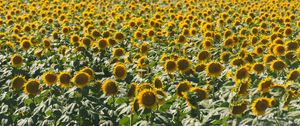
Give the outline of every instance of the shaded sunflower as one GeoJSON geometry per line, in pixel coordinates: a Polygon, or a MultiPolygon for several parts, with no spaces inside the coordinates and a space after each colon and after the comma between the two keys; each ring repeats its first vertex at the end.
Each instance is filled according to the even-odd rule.
{"type": "Polygon", "coordinates": [[[242,101],[234,102],[231,104],[232,109],[231,113],[235,115],[239,114],[243,114],[247,108],[247,102],[243,100],[242,101]]]}
{"type": "Polygon", "coordinates": [[[47,71],[49,72],[45,72],[42,76],[42,79],[44,83],[48,86],[51,86],[57,82],[57,77],[56,73],[55,73],[51,71],[47,71]]]}
{"type": "Polygon", "coordinates": [[[135,83],[131,83],[129,90],[128,88],[128,92],[127,96],[130,98],[134,97],[137,89],[137,84],[135,83]]]}
{"type": "Polygon", "coordinates": [[[194,87],[192,88],[188,91],[184,93],[183,92],[183,96],[187,102],[189,106],[193,107],[193,108],[197,106],[197,103],[203,100],[208,98],[208,91],[202,88],[198,87],[194,87]]]}
{"type": "Polygon", "coordinates": [[[183,93],[189,91],[192,86],[189,81],[183,81],[179,83],[176,87],[176,95],[179,97],[183,97],[183,93]]]}
{"type": "Polygon", "coordinates": [[[73,77],[71,81],[78,87],[82,89],[82,88],[86,87],[90,80],[90,75],[85,72],[81,72],[83,71],[76,73],[74,77],[73,77]]]}
{"type": "Polygon", "coordinates": [[[185,58],[179,58],[176,62],[178,70],[182,71],[183,72],[187,70],[191,67],[191,61],[189,59],[185,58]]]}
{"type": "Polygon", "coordinates": [[[163,88],[163,83],[161,79],[157,76],[153,78],[153,82],[151,83],[153,83],[155,88],[160,89],[158,88],[163,88]]]}
{"type": "Polygon", "coordinates": [[[118,91],[118,87],[117,83],[113,80],[106,80],[103,82],[102,89],[102,90],[106,96],[113,96],[117,95],[118,91]]]}
{"type": "Polygon", "coordinates": [[[167,96],[166,92],[162,89],[155,89],[155,91],[157,95],[158,102],[159,104],[163,104],[165,101],[165,99],[167,96]]]}
{"type": "Polygon", "coordinates": [[[201,72],[205,70],[206,66],[205,64],[197,64],[194,69],[195,69],[196,72],[201,72]]]}
{"type": "Polygon", "coordinates": [[[137,97],[139,105],[140,105],[146,108],[150,108],[150,109],[154,107],[156,105],[158,101],[157,96],[155,92],[156,91],[150,90],[144,90],[140,92],[137,97]]]}
{"type": "Polygon", "coordinates": [[[88,74],[90,78],[90,80],[94,80],[95,73],[93,69],[89,67],[85,66],[84,68],[80,70],[80,72],[84,72],[88,74]]]}
{"type": "Polygon", "coordinates": [[[252,71],[256,73],[256,74],[260,74],[260,73],[264,72],[265,69],[263,64],[261,63],[255,63],[252,67],[252,71]]]}
{"type": "Polygon", "coordinates": [[[127,74],[127,70],[126,66],[122,63],[117,63],[114,68],[113,71],[113,73],[116,79],[119,80],[124,80],[126,78],[127,74]]]}
{"type": "Polygon", "coordinates": [[[204,61],[208,60],[211,56],[210,52],[209,52],[205,50],[204,50],[200,52],[199,51],[197,59],[200,61],[204,61]]]}
{"type": "Polygon", "coordinates": [[[224,68],[223,67],[221,64],[222,63],[216,62],[211,62],[207,64],[206,67],[206,72],[209,76],[213,77],[217,77],[220,76],[220,75],[222,72],[224,68]]]}
{"type": "Polygon", "coordinates": [[[24,76],[18,75],[20,76],[17,76],[12,79],[11,86],[13,90],[18,90],[22,89],[24,85],[27,81],[24,76]]]}
{"type": "Polygon", "coordinates": [[[293,69],[295,70],[290,70],[289,74],[287,76],[288,81],[289,80],[294,80],[292,81],[298,80],[296,79],[300,77],[300,69],[293,69]]]}
{"type": "Polygon", "coordinates": [[[25,83],[24,88],[24,92],[28,95],[32,95],[34,96],[40,93],[41,92],[41,88],[39,87],[40,83],[38,80],[34,79],[30,79],[25,83]]]}
{"type": "Polygon", "coordinates": [[[267,108],[272,106],[271,104],[271,100],[270,98],[260,97],[262,98],[257,98],[252,104],[252,111],[255,116],[257,116],[264,115],[267,108]]]}

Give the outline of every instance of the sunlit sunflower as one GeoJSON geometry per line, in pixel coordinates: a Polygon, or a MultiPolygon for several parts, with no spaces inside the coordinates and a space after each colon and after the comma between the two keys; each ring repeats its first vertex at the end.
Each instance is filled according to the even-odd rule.
{"type": "Polygon", "coordinates": [[[176,71],[177,69],[177,65],[175,61],[171,59],[169,59],[165,62],[164,67],[165,71],[168,73],[172,73],[176,71]]]}
{"type": "Polygon", "coordinates": [[[101,34],[97,29],[93,29],[91,32],[92,37],[95,39],[100,37],[101,35],[101,34]]]}
{"type": "Polygon", "coordinates": [[[17,67],[23,66],[22,65],[24,61],[23,62],[23,57],[19,54],[15,54],[11,56],[10,63],[11,61],[12,66],[17,67]]]}
{"type": "Polygon", "coordinates": [[[68,72],[60,72],[60,74],[58,76],[58,85],[63,88],[66,88],[70,86],[71,84],[72,75],[68,72]]]}
{"type": "Polygon", "coordinates": [[[279,60],[276,60],[272,61],[271,66],[270,66],[272,71],[275,72],[281,71],[284,70],[285,66],[286,68],[287,66],[284,61],[277,59],[279,60]]]}
{"type": "Polygon", "coordinates": [[[290,70],[289,74],[287,75],[287,79],[290,80],[295,80],[293,81],[297,80],[298,77],[299,79],[300,75],[300,69],[293,69],[295,70],[290,70]]]}
{"type": "Polygon", "coordinates": [[[80,70],[80,72],[84,72],[88,74],[90,78],[90,80],[94,80],[95,73],[93,69],[89,67],[85,66],[84,68],[80,70]]]}
{"type": "Polygon", "coordinates": [[[255,63],[252,67],[252,71],[257,74],[263,73],[265,69],[264,64],[260,63],[255,63]]]}
{"type": "Polygon", "coordinates": [[[231,104],[232,108],[232,112],[231,110],[232,114],[236,115],[239,114],[243,114],[247,108],[247,102],[243,100],[242,101],[238,101],[234,102],[231,104]]]}
{"type": "Polygon", "coordinates": [[[119,80],[124,80],[126,78],[127,74],[127,70],[126,66],[122,63],[117,63],[114,68],[113,71],[113,73],[116,79],[119,80]]]}
{"type": "Polygon", "coordinates": [[[106,96],[113,96],[117,95],[119,88],[118,90],[118,86],[117,83],[113,80],[106,80],[103,82],[102,89],[102,90],[106,96]]]}
{"type": "Polygon", "coordinates": [[[277,59],[274,55],[270,54],[266,54],[268,55],[265,55],[263,59],[264,61],[264,63],[268,63],[272,62],[272,61],[277,59]]]}
{"type": "Polygon", "coordinates": [[[199,61],[204,61],[208,60],[211,56],[210,52],[206,51],[208,50],[204,50],[198,53],[198,57],[197,57],[199,61]]]}
{"type": "Polygon", "coordinates": [[[276,56],[280,56],[284,55],[286,50],[284,46],[280,44],[277,45],[276,44],[273,48],[273,51],[276,56]]]}
{"type": "Polygon", "coordinates": [[[149,49],[149,44],[147,43],[143,43],[140,47],[140,53],[143,54],[147,54],[147,53],[149,49]]]}
{"type": "Polygon", "coordinates": [[[266,78],[259,83],[258,86],[258,91],[262,93],[270,92],[269,91],[270,89],[274,84],[271,78],[267,77],[269,78],[266,78]]]}
{"type": "Polygon", "coordinates": [[[114,50],[113,48],[113,53],[112,53],[114,57],[120,57],[125,55],[125,51],[124,48],[115,48],[114,50]]]}
{"type": "Polygon", "coordinates": [[[220,75],[222,72],[224,68],[223,67],[221,64],[222,63],[216,62],[211,62],[207,64],[206,67],[206,72],[209,76],[213,77],[217,77],[220,76],[220,75]]]}
{"type": "Polygon", "coordinates": [[[144,90],[140,92],[137,97],[139,105],[140,105],[146,108],[150,108],[150,109],[154,107],[156,105],[158,101],[157,96],[155,92],[156,91],[150,90],[144,90]]]}
{"type": "Polygon", "coordinates": [[[83,71],[76,73],[72,79],[71,81],[78,87],[82,89],[82,88],[86,87],[90,80],[90,75],[85,72],[81,72],[83,71]]]}
{"type": "Polygon", "coordinates": [[[108,40],[106,39],[100,39],[98,42],[98,47],[99,45],[100,49],[103,49],[108,48],[109,44],[108,40]]]}
{"type": "Polygon", "coordinates": [[[49,39],[45,38],[45,40],[44,38],[42,42],[44,47],[45,48],[50,48],[51,47],[51,43],[49,39]]]}
{"type": "Polygon", "coordinates": [[[25,83],[24,88],[24,92],[28,95],[32,95],[34,96],[40,93],[41,92],[40,83],[38,80],[34,79],[30,79],[25,83]]]}
{"type": "Polygon", "coordinates": [[[208,91],[205,89],[198,87],[194,87],[192,88],[188,91],[184,93],[183,92],[183,96],[187,102],[189,106],[194,107],[196,107],[198,102],[202,101],[203,100],[208,98],[208,91]]]}
{"type": "Polygon", "coordinates": [[[29,40],[23,40],[20,44],[21,48],[25,50],[31,49],[29,48],[33,45],[32,44],[29,40]]]}
{"type": "Polygon", "coordinates": [[[178,85],[177,83],[176,90],[176,95],[179,97],[183,97],[183,93],[189,91],[192,86],[189,81],[184,81],[180,82],[178,85]]]}
{"type": "Polygon", "coordinates": [[[177,65],[178,70],[182,71],[183,72],[189,69],[190,67],[191,69],[191,61],[189,59],[185,58],[179,58],[176,63],[177,65]]]}
{"type": "Polygon", "coordinates": [[[249,77],[249,73],[247,68],[246,67],[242,67],[238,69],[235,74],[234,79],[237,80],[247,80],[249,77]]]}
{"type": "Polygon", "coordinates": [[[55,73],[51,71],[47,71],[49,72],[45,72],[42,77],[43,82],[48,86],[53,86],[51,85],[56,84],[58,78],[57,77],[56,73],[55,73]]]}
{"type": "Polygon", "coordinates": [[[257,98],[252,104],[252,110],[253,114],[257,116],[264,115],[267,108],[271,107],[272,106],[271,104],[271,100],[270,98],[262,97],[261,98],[257,98]]]}
{"type": "Polygon", "coordinates": [[[183,44],[187,42],[187,38],[183,35],[181,35],[183,34],[179,35],[177,40],[176,43],[181,44],[183,44]]]}
{"type": "Polygon", "coordinates": [[[22,89],[24,85],[27,81],[24,76],[19,75],[19,76],[14,77],[11,82],[11,86],[13,90],[18,90],[22,89]]]}
{"type": "Polygon", "coordinates": [[[114,36],[115,40],[118,40],[116,41],[120,42],[125,39],[125,35],[124,34],[120,32],[116,32],[114,36]]]}
{"type": "Polygon", "coordinates": [[[79,35],[75,34],[73,36],[72,34],[70,41],[71,39],[71,44],[76,45],[80,44],[79,43],[80,39],[79,35]]]}

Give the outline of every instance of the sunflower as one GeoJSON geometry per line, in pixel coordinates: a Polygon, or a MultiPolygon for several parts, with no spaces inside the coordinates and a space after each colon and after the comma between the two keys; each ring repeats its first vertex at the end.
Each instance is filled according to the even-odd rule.
{"type": "Polygon", "coordinates": [[[112,96],[117,95],[118,91],[118,87],[117,83],[113,80],[105,80],[103,83],[102,88],[101,86],[102,90],[106,96],[112,96]]]}
{"type": "Polygon", "coordinates": [[[275,54],[277,56],[281,56],[285,54],[285,50],[286,50],[284,46],[280,44],[279,44],[277,45],[273,48],[274,55],[275,54]]]}
{"type": "Polygon", "coordinates": [[[247,102],[243,100],[242,101],[234,102],[231,104],[232,108],[232,112],[231,110],[232,114],[236,115],[239,114],[243,114],[247,108],[247,102]]]}
{"type": "Polygon", "coordinates": [[[147,43],[143,43],[140,47],[140,53],[143,54],[147,54],[147,53],[149,49],[149,44],[147,43]]]}
{"type": "Polygon", "coordinates": [[[268,55],[264,56],[263,61],[264,59],[264,63],[269,63],[277,59],[273,54],[266,54],[268,55]]]}
{"type": "Polygon", "coordinates": [[[76,74],[75,75],[72,79],[72,82],[78,87],[82,89],[82,88],[86,87],[90,80],[90,75],[88,73],[80,71],[81,72],[79,72],[76,74]]]}
{"type": "Polygon", "coordinates": [[[91,33],[92,37],[95,39],[99,38],[101,35],[101,34],[97,29],[93,29],[91,33]]]}
{"type": "Polygon", "coordinates": [[[27,81],[24,76],[18,75],[20,76],[17,76],[12,79],[11,86],[13,90],[19,90],[19,89],[23,88],[24,85],[27,81]]]}
{"type": "Polygon", "coordinates": [[[119,42],[120,42],[125,39],[125,35],[124,34],[120,32],[116,32],[114,36],[114,39],[118,41],[119,42]]]}
{"type": "Polygon", "coordinates": [[[62,33],[64,34],[68,34],[70,32],[70,28],[67,26],[63,26],[62,29],[62,33]]]}
{"type": "Polygon", "coordinates": [[[131,83],[129,90],[128,88],[128,92],[127,96],[130,98],[134,97],[137,89],[137,84],[135,83],[131,83]]]}
{"type": "Polygon", "coordinates": [[[32,95],[34,96],[40,93],[41,90],[39,86],[40,84],[41,83],[37,80],[35,79],[31,79],[27,81],[24,86],[24,92],[28,95],[32,95]]]}
{"type": "Polygon", "coordinates": [[[157,103],[158,101],[156,92],[152,90],[144,90],[140,92],[137,97],[139,105],[140,105],[146,108],[150,108],[150,109],[154,107],[157,103]]]}
{"type": "Polygon", "coordinates": [[[135,98],[131,103],[131,111],[134,112],[138,112],[138,111],[140,108],[140,106],[138,98],[135,98]]]}
{"type": "Polygon", "coordinates": [[[220,58],[224,63],[227,63],[230,59],[230,52],[222,52],[220,58]]]}
{"type": "Polygon", "coordinates": [[[88,48],[90,47],[92,42],[90,38],[88,37],[83,37],[83,39],[81,41],[84,46],[88,48]]]}
{"type": "Polygon", "coordinates": [[[153,83],[155,88],[160,89],[158,88],[163,88],[163,83],[161,79],[157,76],[155,78],[154,76],[153,83]]]}
{"type": "Polygon", "coordinates": [[[183,81],[179,83],[176,87],[176,95],[179,97],[183,97],[183,93],[189,91],[192,86],[189,81],[183,81]]]}
{"type": "Polygon", "coordinates": [[[247,68],[246,67],[243,67],[239,68],[236,72],[234,77],[236,77],[233,79],[238,80],[247,80],[249,77],[249,73],[247,68]]]}
{"type": "Polygon", "coordinates": [[[124,80],[126,78],[127,74],[127,70],[126,66],[122,63],[117,63],[114,68],[113,71],[113,73],[116,79],[119,80],[124,80]]]}
{"type": "Polygon", "coordinates": [[[68,72],[60,72],[60,74],[58,76],[58,83],[60,87],[65,88],[70,86],[72,77],[70,73],[68,72]]]}
{"type": "Polygon", "coordinates": [[[284,61],[280,60],[274,60],[273,62],[272,60],[271,66],[271,70],[274,72],[281,71],[287,66],[284,61]]]}
{"type": "Polygon", "coordinates": [[[289,80],[294,80],[292,81],[298,80],[296,79],[300,77],[300,69],[293,69],[295,70],[291,70],[287,76],[288,81],[289,80]]]}
{"type": "Polygon", "coordinates": [[[206,72],[209,76],[213,77],[217,77],[220,76],[220,75],[222,72],[224,68],[223,67],[221,64],[222,63],[216,62],[211,62],[207,64],[206,67],[206,72]]]}
{"type": "Polygon", "coordinates": [[[171,59],[169,59],[165,62],[164,67],[165,71],[168,73],[172,73],[176,71],[177,69],[177,65],[175,61],[171,59]]]}
{"type": "Polygon", "coordinates": [[[241,58],[239,57],[235,57],[237,58],[232,59],[231,64],[233,66],[241,66],[245,65],[245,61],[241,58]]]}
{"type": "Polygon", "coordinates": [[[117,43],[117,41],[116,40],[112,38],[108,38],[109,45],[111,46],[115,46],[117,43]]]}
{"type": "Polygon", "coordinates": [[[237,82],[236,83],[234,89],[237,93],[239,95],[243,96],[247,96],[248,94],[248,90],[250,87],[250,83],[247,81],[243,82],[239,81],[237,82]]]}
{"type": "Polygon", "coordinates": [[[204,61],[208,60],[211,56],[210,52],[209,52],[205,50],[204,50],[200,52],[199,51],[197,59],[200,61],[204,61]]]}
{"type": "Polygon", "coordinates": [[[265,68],[263,64],[261,63],[255,63],[252,67],[252,71],[253,71],[257,74],[259,74],[263,72],[264,72],[265,68]]]}
{"type": "Polygon", "coordinates": [[[271,100],[271,98],[261,97],[262,98],[257,98],[252,104],[252,110],[253,114],[257,116],[264,115],[267,108],[272,106],[271,103],[272,105],[271,100]]]}
{"type": "Polygon", "coordinates": [[[54,72],[50,71],[49,72],[45,72],[42,77],[43,82],[48,86],[51,86],[57,82],[57,76],[54,72]]]}
{"type": "Polygon", "coordinates": [[[75,35],[72,35],[70,41],[71,39],[71,44],[76,45],[78,45],[80,40],[80,38],[77,34],[73,34],[75,35]]]}
{"type": "Polygon", "coordinates": [[[51,43],[49,39],[45,38],[47,39],[43,39],[42,43],[43,41],[43,46],[46,48],[50,48],[51,47],[51,43]]]}
{"type": "Polygon", "coordinates": [[[205,70],[206,66],[205,64],[197,64],[194,69],[195,69],[196,72],[201,72],[205,70]]]}
{"type": "Polygon", "coordinates": [[[25,50],[28,50],[32,45],[32,43],[28,40],[23,40],[20,44],[21,48],[25,50]]]}
{"type": "Polygon", "coordinates": [[[94,80],[95,73],[94,70],[86,66],[85,68],[84,66],[84,68],[80,70],[80,72],[84,72],[88,74],[90,78],[90,80],[94,80]]]}
{"type": "Polygon", "coordinates": [[[187,102],[189,106],[194,107],[196,107],[198,102],[199,102],[203,100],[208,98],[208,91],[202,88],[196,87],[194,87],[190,89],[191,90],[184,93],[183,92],[183,96],[187,102]]]}
{"type": "Polygon", "coordinates": [[[117,48],[113,49],[113,56],[116,57],[120,57],[125,55],[125,51],[124,48],[117,48]]]}
{"type": "Polygon", "coordinates": [[[177,65],[178,70],[182,71],[183,72],[187,70],[191,67],[191,61],[189,59],[185,58],[179,58],[176,63],[177,65]]]}
{"type": "Polygon", "coordinates": [[[262,93],[270,92],[269,91],[270,89],[274,84],[271,78],[267,77],[269,78],[266,78],[259,83],[258,86],[258,91],[262,93]]]}
{"type": "Polygon", "coordinates": [[[100,39],[98,42],[98,47],[99,45],[100,49],[104,49],[108,47],[109,45],[109,43],[107,39],[100,39]]]}
{"type": "Polygon", "coordinates": [[[187,39],[184,35],[180,34],[182,35],[179,35],[177,40],[176,43],[178,44],[182,44],[186,43],[187,39]]]}
{"type": "Polygon", "coordinates": [[[23,62],[23,57],[19,54],[15,54],[11,56],[10,63],[11,61],[12,66],[17,67],[23,66],[22,65],[24,61],[23,62]]]}
{"type": "Polygon", "coordinates": [[[287,59],[292,62],[296,61],[297,59],[297,55],[295,51],[287,51],[289,52],[285,53],[285,55],[284,55],[286,59],[287,59]]]}

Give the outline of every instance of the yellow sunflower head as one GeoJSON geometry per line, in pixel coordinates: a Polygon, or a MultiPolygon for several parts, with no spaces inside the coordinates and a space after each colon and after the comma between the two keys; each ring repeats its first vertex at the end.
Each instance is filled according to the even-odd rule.
{"type": "Polygon", "coordinates": [[[85,72],[79,71],[81,72],[76,73],[74,77],[72,78],[72,82],[78,87],[82,89],[82,88],[86,87],[90,80],[90,75],[85,72]]]}
{"type": "Polygon", "coordinates": [[[249,76],[248,68],[246,67],[243,67],[239,68],[236,72],[234,77],[236,77],[233,79],[238,80],[247,80],[248,79],[250,75],[249,76]]]}
{"type": "Polygon", "coordinates": [[[122,33],[121,32],[117,32],[117,34],[116,32],[114,36],[115,40],[118,40],[116,41],[120,42],[125,39],[125,35],[122,33]]]}
{"type": "Polygon", "coordinates": [[[108,40],[106,39],[101,39],[98,41],[98,45],[100,49],[104,49],[108,48],[109,44],[108,40]]]}
{"type": "Polygon", "coordinates": [[[119,80],[124,80],[126,78],[127,74],[127,70],[126,66],[122,63],[117,63],[114,68],[113,71],[113,73],[116,79],[119,80]]]}
{"type": "Polygon", "coordinates": [[[264,64],[260,63],[255,63],[252,67],[252,71],[257,74],[263,73],[265,69],[264,64]]]}
{"type": "Polygon", "coordinates": [[[157,76],[153,78],[153,83],[155,88],[160,89],[158,88],[163,88],[163,83],[161,79],[157,76]]]}
{"type": "Polygon", "coordinates": [[[24,76],[18,75],[20,76],[17,76],[12,79],[11,86],[13,90],[17,90],[22,89],[24,85],[27,81],[24,76]]]}
{"type": "Polygon", "coordinates": [[[24,91],[27,95],[31,95],[34,96],[40,93],[41,92],[41,88],[38,86],[40,86],[40,82],[39,81],[34,79],[31,79],[27,81],[24,86],[24,91]]]}
{"type": "Polygon", "coordinates": [[[183,81],[179,83],[176,87],[176,95],[179,97],[183,97],[183,93],[189,91],[192,86],[189,81],[183,81]]]}
{"type": "Polygon", "coordinates": [[[258,91],[262,93],[264,93],[269,92],[269,91],[274,84],[271,78],[267,77],[269,78],[266,78],[259,83],[258,86],[258,91]]]}
{"type": "Polygon", "coordinates": [[[232,108],[232,112],[231,110],[232,114],[237,115],[243,114],[244,112],[247,108],[247,102],[243,100],[242,101],[234,102],[231,104],[232,108]]]}
{"type": "Polygon", "coordinates": [[[185,58],[179,58],[176,62],[178,70],[182,71],[183,72],[189,69],[192,65],[191,66],[191,61],[189,59],[185,58]]]}
{"type": "Polygon", "coordinates": [[[80,70],[80,72],[84,72],[88,74],[90,78],[90,80],[94,80],[95,73],[93,69],[89,67],[85,66],[87,67],[84,67],[84,68],[80,70]]]}
{"type": "Polygon", "coordinates": [[[255,116],[257,116],[264,115],[267,108],[268,108],[272,106],[271,100],[272,102],[271,98],[261,97],[262,98],[258,98],[255,100],[254,101],[252,104],[252,111],[255,116]]]}
{"type": "Polygon", "coordinates": [[[112,96],[117,95],[118,91],[118,87],[117,83],[113,80],[105,80],[103,83],[102,87],[102,91],[103,91],[105,95],[110,96],[112,96]]]}
{"type": "Polygon", "coordinates": [[[293,69],[295,70],[291,70],[287,76],[288,81],[289,80],[294,80],[292,81],[298,80],[296,79],[300,77],[300,69],[293,69]]]}
{"type": "Polygon", "coordinates": [[[11,56],[11,61],[10,59],[12,66],[17,67],[23,66],[22,65],[24,61],[23,62],[23,57],[19,54],[15,54],[11,56]]]}
{"type": "Polygon", "coordinates": [[[60,72],[60,74],[58,76],[58,83],[60,87],[65,88],[69,87],[71,84],[72,75],[68,72],[60,72]]]}
{"type": "Polygon", "coordinates": [[[284,70],[285,67],[287,66],[285,62],[281,60],[274,60],[273,62],[272,60],[271,66],[270,66],[272,71],[275,72],[281,71],[284,70]]]}
{"type": "Polygon", "coordinates": [[[56,73],[55,73],[51,71],[47,71],[49,72],[45,72],[42,76],[42,79],[44,83],[48,86],[53,86],[51,85],[56,84],[57,80],[57,76],[56,73]]]}
{"type": "Polygon", "coordinates": [[[113,49],[113,56],[116,57],[120,57],[125,55],[125,51],[124,48],[117,48],[113,49]]]}
{"type": "Polygon", "coordinates": [[[206,66],[206,64],[200,64],[202,63],[198,64],[197,64],[194,69],[195,69],[196,72],[201,72],[205,70],[206,66]]]}
{"type": "Polygon", "coordinates": [[[177,65],[175,61],[171,59],[169,59],[165,62],[164,67],[165,71],[168,73],[172,73],[176,71],[177,69],[177,65]]]}
{"type": "Polygon", "coordinates": [[[206,72],[209,76],[213,77],[217,77],[220,76],[224,68],[223,67],[221,63],[217,62],[211,62],[207,64],[206,67],[206,72]]]}
{"type": "Polygon", "coordinates": [[[198,53],[198,57],[197,57],[199,61],[204,61],[208,60],[211,56],[210,52],[206,51],[208,50],[204,50],[198,53]]]}
{"type": "Polygon", "coordinates": [[[138,97],[137,95],[139,105],[140,105],[146,108],[150,108],[150,109],[156,106],[156,105],[158,101],[156,92],[152,90],[145,90],[141,91],[139,94],[138,92],[138,97]]]}
{"type": "Polygon", "coordinates": [[[26,50],[31,49],[29,48],[33,45],[32,44],[29,40],[23,40],[20,44],[22,45],[20,45],[22,49],[26,50]]]}

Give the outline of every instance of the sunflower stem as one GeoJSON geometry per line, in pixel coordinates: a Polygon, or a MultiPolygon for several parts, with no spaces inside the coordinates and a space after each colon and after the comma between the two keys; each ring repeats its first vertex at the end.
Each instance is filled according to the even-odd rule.
{"type": "Polygon", "coordinates": [[[130,126],[133,126],[133,114],[131,112],[130,117],[130,126]]]}

